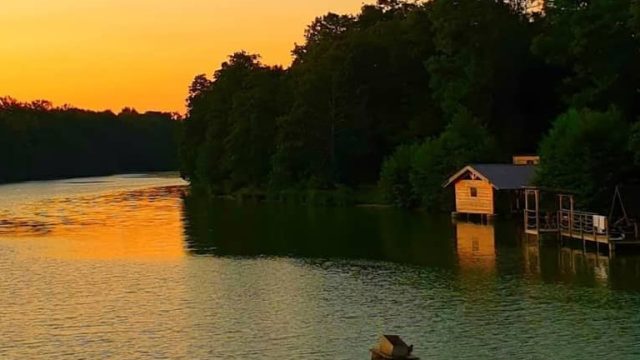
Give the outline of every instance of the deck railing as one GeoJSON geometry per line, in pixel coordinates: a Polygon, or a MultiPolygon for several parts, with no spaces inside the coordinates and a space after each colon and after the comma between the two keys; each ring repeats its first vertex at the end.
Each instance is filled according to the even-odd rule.
{"type": "Polygon", "coordinates": [[[563,209],[556,212],[538,212],[534,210],[525,210],[525,222],[526,230],[541,232],[554,232],[558,231],[573,236],[582,237],[583,235],[595,237],[606,237],[609,231],[607,218],[591,212],[573,211],[567,209],[563,209]]]}
{"type": "Polygon", "coordinates": [[[525,225],[527,230],[534,230],[538,232],[549,232],[558,231],[558,217],[556,213],[550,212],[540,214],[535,210],[525,210],[525,225]]]}
{"type": "Polygon", "coordinates": [[[608,219],[604,216],[592,212],[574,211],[563,209],[558,212],[558,218],[559,228],[562,233],[567,234],[573,237],[578,237],[582,238],[586,236],[591,236],[594,240],[599,237],[604,238],[608,237],[609,230],[608,219]]]}
{"type": "Polygon", "coordinates": [[[551,211],[546,211],[541,208],[540,195],[541,190],[536,188],[527,188],[524,193],[525,197],[525,205],[524,220],[525,230],[527,234],[540,235],[544,233],[556,233],[561,237],[565,237],[582,240],[585,245],[587,241],[595,242],[597,247],[599,243],[605,243],[609,245],[610,249],[615,246],[612,242],[610,227],[608,222],[608,218],[597,213],[581,211],[575,211],[573,195],[560,193],[558,195],[557,207],[551,211]]]}

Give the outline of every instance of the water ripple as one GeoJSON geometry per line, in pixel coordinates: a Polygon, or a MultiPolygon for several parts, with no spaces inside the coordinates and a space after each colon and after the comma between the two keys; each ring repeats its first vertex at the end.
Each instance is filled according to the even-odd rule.
{"type": "MultiPolygon", "coordinates": [[[[369,358],[368,349],[380,333],[399,333],[414,345],[423,359],[509,359],[588,358],[634,359],[640,357],[640,295],[633,291],[621,291],[596,282],[585,285],[559,270],[551,277],[522,263],[521,249],[505,252],[489,262],[482,248],[477,258],[454,248],[441,253],[451,259],[451,267],[435,258],[432,265],[352,257],[275,255],[261,248],[249,248],[244,256],[230,246],[244,239],[239,236],[221,243],[219,228],[208,233],[217,241],[203,244],[205,256],[189,256],[189,242],[184,238],[183,187],[160,184],[151,188],[86,192],[80,196],[42,196],[0,208],[0,359],[66,359],[93,358],[140,359],[336,359],[353,360],[369,358]],[[224,256],[215,252],[223,250],[234,254],[224,256]]],[[[110,182],[95,181],[80,186],[106,186],[110,182]]]]}

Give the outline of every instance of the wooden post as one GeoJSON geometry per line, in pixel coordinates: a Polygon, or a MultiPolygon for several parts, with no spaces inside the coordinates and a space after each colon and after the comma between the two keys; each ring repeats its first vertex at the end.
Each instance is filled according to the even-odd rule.
{"type": "Polygon", "coordinates": [[[535,192],[535,198],[536,218],[536,230],[538,234],[540,234],[540,230],[539,207],[539,190],[536,189],[535,192]]]}
{"type": "Polygon", "coordinates": [[[597,254],[599,251],[599,245],[598,236],[595,224],[593,224],[592,229],[594,241],[596,242],[596,248],[597,254]]]}
{"type": "Polygon", "coordinates": [[[569,197],[570,201],[569,218],[569,234],[571,238],[573,234],[573,230],[574,210],[574,203],[573,196],[570,195],[569,197]]]}
{"type": "Polygon", "coordinates": [[[558,226],[561,237],[562,237],[562,232],[564,229],[563,219],[564,211],[564,197],[561,193],[558,196],[558,226]]]}
{"type": "MultiPolygon", "coordinates": [[[[558,210],[556,214],[556,225],[559,235],[560,233],[560,238],[562,237],[561,233],[562,233],[561,223],[562,219],[561,211],[562,213],[561,206],[561,198],[560,198],[559,203],[558,210]]],[[[561,197],[561,195],[559,195],[557,196],[561,197]]]]}
{"type": "Polygon", "coordinates": [[[528,222],[529,208],[528,198],[530,190],[526,189],[524,193],[525,195],[525,210],[523,211],[523,215],[525,230],[526,233],[529,229],[528,228],[529,226],[528,222]]]}
{"type": "Polygon", "coordinates": [[[609,248],[609,255],[610,259],[615,253],[616,246],[615,243],[612,243],[611,240],[610,232],[609,227],[609,219],[605,219],[605,223],[607,243],[609,248]]]}

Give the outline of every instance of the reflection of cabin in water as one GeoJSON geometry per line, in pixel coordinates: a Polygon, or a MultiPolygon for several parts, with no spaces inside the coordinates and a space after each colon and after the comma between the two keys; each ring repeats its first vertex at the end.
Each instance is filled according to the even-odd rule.
{"type": "Polygon", "coordinates": [[[487,272],[491,272],[495,271],[496,265],[495,228],[493,224],[489,224],[485,225],[467,222],[456,222],[456,245],[459,265],[462,269],[473,270],[482,270],[487,272]]]}
{"type": "Polygon", "coordinates": [[[499,208],[504,207],[503,211],[521,210],[522,189],[531,184],[535,171],[535,165],[539,163],[539,158],[531,156],[522,157],[514,156],[512,164],[482,164],[468,165],[449,178],[444,187],[454,185],[455,191],[455,210],[454,215],[462,214],[469,215],[479,215],[483,218],[491,218],[497,213],[499,208]]]}

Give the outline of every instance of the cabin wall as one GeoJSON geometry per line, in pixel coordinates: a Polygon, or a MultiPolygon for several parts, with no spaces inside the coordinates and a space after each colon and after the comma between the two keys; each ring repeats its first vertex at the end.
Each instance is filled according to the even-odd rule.
{"type": "Polygon", "coordinates": [[[494,201],[494,190],[489,182],[482,180],[459,180],[455,185],[456,211],[460,213],[474,214],[493,215],[495,214],[494,201]],[[478,196],[472,197],[472,188],[475,188],[478,196]]]}

